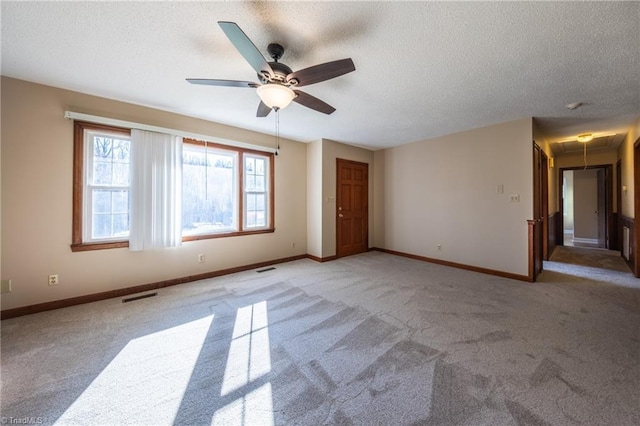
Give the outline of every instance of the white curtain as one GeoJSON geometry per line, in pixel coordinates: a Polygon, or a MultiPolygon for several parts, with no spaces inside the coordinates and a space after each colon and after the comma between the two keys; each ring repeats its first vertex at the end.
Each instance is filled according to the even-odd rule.
{"type": "Polygon", "coordinates": [[[182,165],[182,138],[166,134],[131,129],[131,156],[132,168],[130,200],[130,231],[129,246],[131,251],[137,251],[177,246],[181,245],[182,165]]]}

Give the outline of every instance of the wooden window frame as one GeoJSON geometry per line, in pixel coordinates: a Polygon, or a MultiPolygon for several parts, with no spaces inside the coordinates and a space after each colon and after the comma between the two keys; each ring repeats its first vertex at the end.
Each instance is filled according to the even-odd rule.
{"type": "MultiPolygon", "coordinates": [[[[238,152],[238,207],[237,218],[239,230],[235,231],[186,236],[182,237],[183,242],[271,233],[275,232],[275,155],[272,153],[220,144],[200,141],[188,138],[184,138],[182,142],[235,152],[238,152]],[[244,154],[267,157],[269,166],[268,181],[268,226],[260,229],[245,230],[243,221],[244,209],[243,201],[244,181],[244,154]]],[[[71,251],[76,252],[129,247],[129,240],[85,243],[82,238],[83,222],[83,213],[84,161],[84,129],[105,131],[130,135],[130,129],[78,121],[74,121],[73,190],[73,205],[72,238],[71,251]]]]}

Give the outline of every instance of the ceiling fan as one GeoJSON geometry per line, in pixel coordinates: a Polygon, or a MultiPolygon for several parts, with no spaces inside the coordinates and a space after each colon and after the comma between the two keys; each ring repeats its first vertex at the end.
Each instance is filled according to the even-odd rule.
{"type": "Polygon", "coordinates": [[[272,109],[277,110],[284,108],[292,101],[314,110],[327,114],[333,113],[336,109],[323,101],[296,88],[313,84],[335,78],[355,70],[355,66],[351,58],[338,60],[317,65],[293,72],[289,66],[277,61],[284,55],[284,48],[279,44],[273,43],[268,45],[268,52],[274,62],[267,62],[258,49],[236,23],[220,21],[218,23],[234,46],[256,71],[261,84],[253,82],[232,80],[186,78],[188,82],[193,84],[230,87],[256,88],[261,99],[257,112],[257,117],[266,117],[272,109]]]}

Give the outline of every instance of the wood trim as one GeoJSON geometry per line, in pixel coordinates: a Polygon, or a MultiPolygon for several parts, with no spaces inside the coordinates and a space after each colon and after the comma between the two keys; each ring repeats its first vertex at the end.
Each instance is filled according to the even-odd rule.
{"type": "Polygon", "coordinates": [[[377,251],[421,261],[432,263],[455,268],[496,276],[522,281],[533,282],[528,276],[501,271],[453,262],[406,253],[398,251],[374,247],[370,251],[377,251]]]}
{"type": "Polygon", "coordinates": [[[87,243],[71,244],[71,252],[79,252],[97,250],[108,249],[121,248],[125,248],[129,247],[129,241],[116,241],[118,242],[96,243],[87,243]]]}
{"type": "Polygon", "coordinates": [[[256,263],[193,275],[151,283],[120,289],[113,290],[82,296],[16,308],[4,310],[0,313],[0,319],[6,319],[82,304],[134,294],[186,283],[199,280],[212,278],[235,273],[302,259],[306,259],[307,255],[298,255],[289,257],[256,263]]]}
{"type": "Polygon", "coordinates": [[[634,218],[632,223],[634,227],[629,229],[633,232],[633,250],[630,256],[632,264],[630,266],[635,276],[640,278],[640,259],[636,251],[636,242],[640,240],[640,226],[636,226],[636,220],[640,220],[640,137],[634,142],[633,155],[633,180],[634,184],[633,205],[634,218]]]}
{"type": "Polygon", "coordinates": [[[270,233],[274,233],[276,229],[270,228],[265,229],[261,229],[248,231],[236,231],[224,233],[186,236],[182,238],[183,242],[195,241],[200,240],[221,238],[242,236],[249,235],[261,234],[270,233]]]}
{"type": "Polygon", "coordinates": [[[334,256],[325,257],[323,258],[319,257],[309,254],[307,254],[306,257],[317,262],[324,262],[336,260],[338,257],[334,255],[334,256]]]}
{"type": "Polygon", "coordinates": [[[535,226],[538,220],[527,220],[528,228],[528,273],[527,280],[531,282],[535,282],[535,252],[536,248],[535,241],[535,226]]]}

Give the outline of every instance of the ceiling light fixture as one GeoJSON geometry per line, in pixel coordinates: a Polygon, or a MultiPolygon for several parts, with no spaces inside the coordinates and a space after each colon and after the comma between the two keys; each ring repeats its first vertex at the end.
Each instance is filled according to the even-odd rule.
{"type": "Polygon", "coordinates": [[[582,143],[586,143],[591,141],[592,139],[593,141],[593,134],[589,133],[585,133],[577,136],[577,141],[582,143]]]}
{"type": "Polygon", "coordinates": [[[582,106],[583,105],[582,102],[575,102],[567,105],[565,107],[570,110],[574,110],[582,106]]]}
{"type": "Polygon", "coordinates": [[[296,96],[296,94],[289,88],[283,85],[275,83],[267,83],[257,88],[257,93],[264,104],[275,110],[279,110],[287,107],[296,96]]]}

